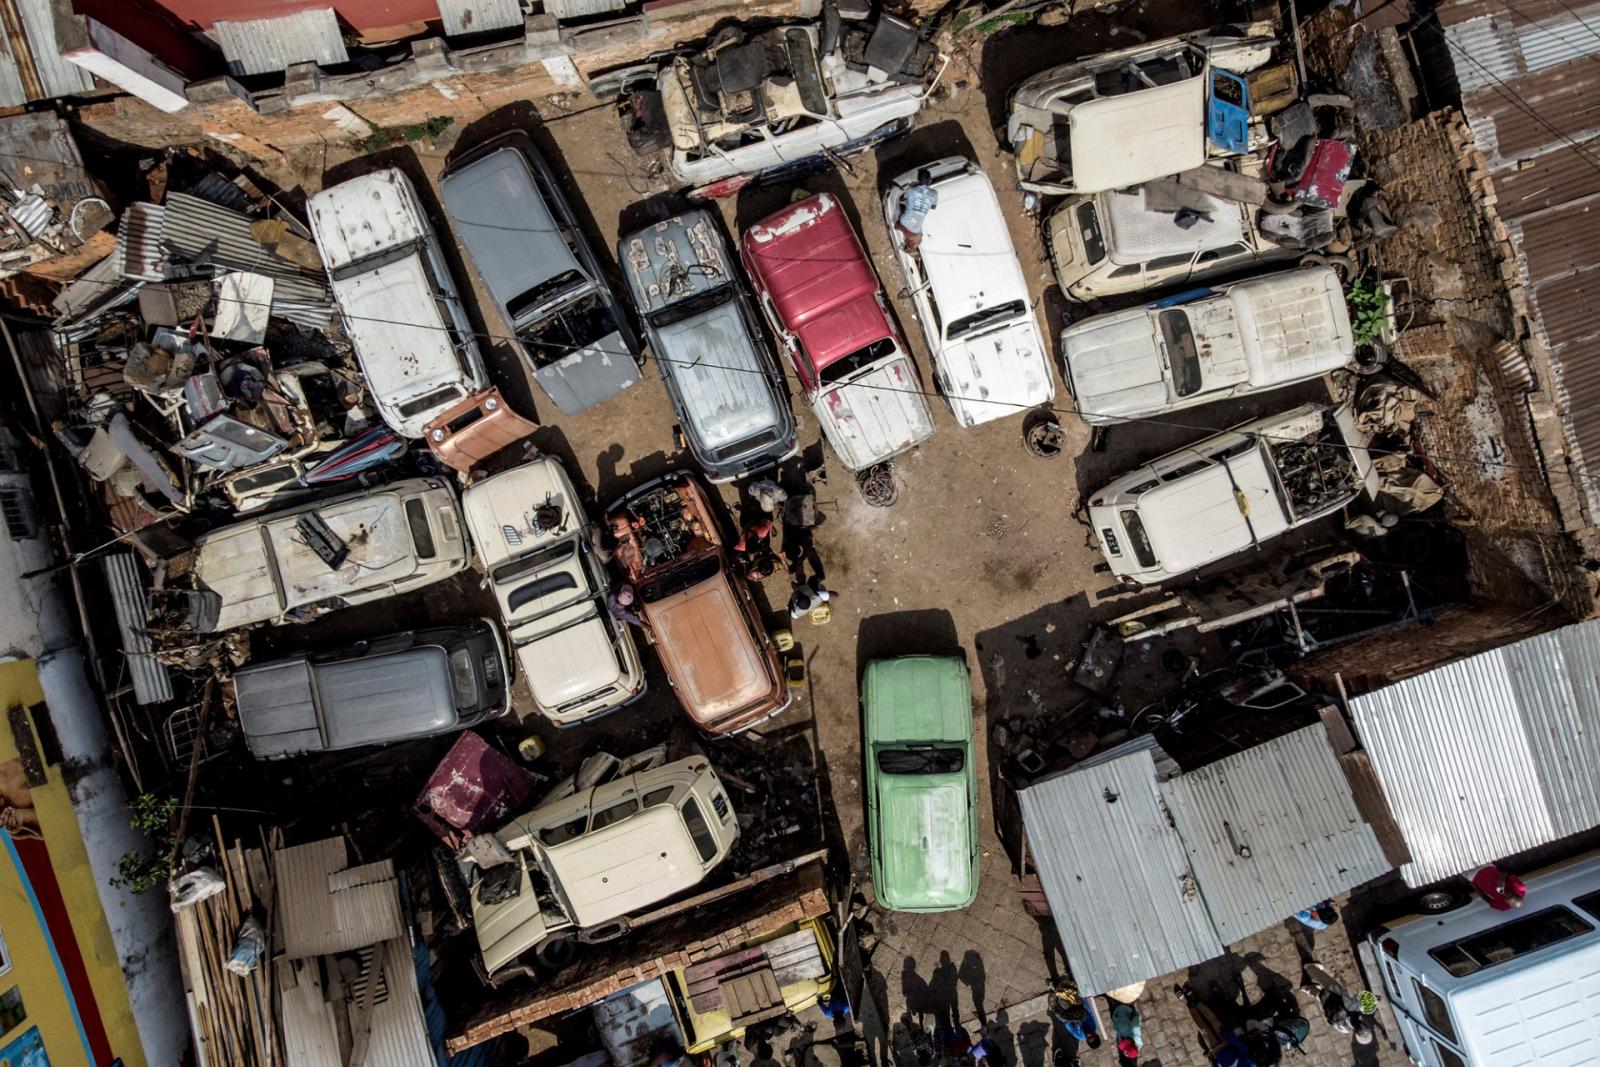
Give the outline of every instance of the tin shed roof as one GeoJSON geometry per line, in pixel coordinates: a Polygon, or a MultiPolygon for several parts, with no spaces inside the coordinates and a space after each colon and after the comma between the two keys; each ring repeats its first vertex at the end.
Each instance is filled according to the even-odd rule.
{"type": "Polygon", "coordinates": [[[349,61],[338,19],[332,7],[306,9],[273,17],[235,21],[219,20],[212,24],[212,31],[225,56],[230,74],[234,77],[282,72],[295,63],[311,61],[323,66],[333,66],[349,61]]]}
{"type": "Polygon", "coordinates": [[[1470,870],[1482,864],[1600,825],[1600,706],[1600,620],[1596,620],[1559,629],[1441,667],[1349,701],[1356,729],[1413,858],[1400,871],[1409,885],[1420,886],[1470,870]]]}
{"type": "Polygon", "coordinates": [[[346,842],[339,836],[275,851],[274,864],[278,909],[282,919],[285,958],[294,959],[354,950],[405,934],[396,878],[391,859],[349,868],[346,842]]]}
{"type": "Polygon", "coordinates": [[[1161,780],[1151,742],[1128,746],[1030,786],[1019,794],[1029,845],[1074,973],[1083,992],[1095,994],[1198,964],[1221,954],[1226,946],[1270,926],[1298,910],[1385,873],[1390,867],[1370,826],[1363,821],[1320,722],[1193,772],[1161,780]]]}

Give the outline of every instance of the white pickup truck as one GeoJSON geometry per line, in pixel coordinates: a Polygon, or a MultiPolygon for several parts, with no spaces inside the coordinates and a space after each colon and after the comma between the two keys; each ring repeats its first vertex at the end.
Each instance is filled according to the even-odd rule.
{"type": "Polygon", "coordinates": [[[1342,286],[1336,273],[1324,265],[1269,274],[1228,285],[1195,291],[1124,311],[1095,316],[1069,325],[1060,336],[1065,373],[1080,416],[1089,424],[1104,424],[1163,413],[1298,383],[1351,363],[1355,344],[1342,286]]]}
{"type": "Polygon", "coordinates": [[[1090,498],[1088,514],[1102,553],[1122,583],[1151,585],[1178,578],[1208,564],[1249,549],[1340,510],[1364,492],[1374,496],[1379,486],[1369,453],[1370,437],[1357,430],[1348,407],[1310,403],[1281,414],[1248,422],[1151,461],[1096,492],[1090,498]]]}

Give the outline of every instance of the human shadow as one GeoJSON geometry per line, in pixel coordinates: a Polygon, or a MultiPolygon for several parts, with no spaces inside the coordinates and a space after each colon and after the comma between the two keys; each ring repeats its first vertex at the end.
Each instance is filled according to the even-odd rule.
{"type": "Polygon", "coordinates": [[[959,966],[957,974],[959,981],[968,987],[972,997],[974,1014],[981,1023],[988,1021],[985,1004],[986,978],[984,960],[976,950],[969,949],[964,954],[959,966]]]}
{"type": "Polygon", "coordinates": [[[1044,1067],[1049,1049],[1051,1027],[1046,1023],[1035,1020],[1024,1023],[1017,1029],[1017,1064],[1021,1067],[1044,1067]]]}
{"type": "Polygon", "coordinates": [[[958,1026],[960,1022],[958,999],[958,967],[948,951],[941,951],[939,959],[927,983],[927,1002],[929,1014],[933,1015],[939,1028],[958,1026]]]}

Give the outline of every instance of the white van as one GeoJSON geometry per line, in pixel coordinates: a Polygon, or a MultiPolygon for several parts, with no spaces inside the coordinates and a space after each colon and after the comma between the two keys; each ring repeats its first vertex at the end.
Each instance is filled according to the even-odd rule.
{"type": "Polygon", "coordinates": [[[400,170],[391,168],[354,178],[321,191],[308,201],[308,216],[348,335],[380,415],[399,435],[421,439],[429,422],[467,396],[485,390],[489,384],[476,342],[433,230],[411,183],[400,170]]]}
{"type": "Polygon", "coordinates": [[[569,477],[557,458],[544,456],[471,485],[462,494],[463,509],[486,576],[494,590],[516,659],[539,711],[558,726],[573,725],[617,709],[639,698],[647,688],[641,662],[630,628],[611,616],[605,602],[608,583],[604,566],[595,559],[585,532],[588,523],[569,477]]]}
{"type": "Polygon", "coordinates": [[[485,970],[492,976],[531,949],[537,957],[553,954],[552,942],[575,938],[585,941],[607,940],[628,932],[628,916],[697,885],[728,855],[740,831],[724,787],[704,757],[694,756],[612,781],[540,807],[516,819],[493,834],[515,865],[507,879],[464,858],[461,865],[471,890],[473,920],[485,970]]]}
{"type": "Polygon", "coordinates": [[[1146,186],[1067,198],[1045,221],[1045,236],[1056,278],[1068,299],[1086,301],[1163,288],[1239,272],[1296,257],[1300,252],[1266,240],[1257,224],[1255,210],[1246,205],[1190,190],[1185,195],[1191,206],[1187,213],[1151,207],[1146,186]]]}
{"type": "Polygon", "coordinates": [[[193,569],[198,586],[219,596],[221,607],[214,633],[254,624],[299,621],[318,612],[375,601],[426,586],[464,570],[469,559],[454,491],[443,481],[416,478],[266,515],[207,533],[196,542],[193,569]],[[334,566],[308,542],[308,532],[333,550],[334,566]]]}
{"type": "Polygon", "coordinates": [[[1055,382],[1025,278],[993,185],[975,161],[951,156],[901,174],[891,182],[884,195],[884,213],[893,246],[935,368],[935,379],[960,425],[967,428],[1020,413],[1054,398],[1055,382]],[[921,243],[915,253],[907,252],[896,224],[903,191],[915,183],[922,169],[928,170],[939,202],[924,218],[921,243]]]}
{"type": "Polygon", "coordinates": [[[1371,931],[1361,949],[1369,982],[1375,966],[1391,1004],[1411,1060],[1426,1067],[1570,1067],[1600,1063],[1600,853],[1593,853],[1528,876],[1526,903],[1518,910],[1496,911],[1478,897],[1455,910],[1394,920],[1371,931]]]}
{"type": "Polygon", "coordinates": [[[1338,511],[1364,492],[1373,495],[1379,487],[1369,452],[1370,437],[1356,429],[1349,407],[1308,404],[1284,413],[1248,422],[1151,461],[1091,495],[1087,515],[1108,565],[1124,584],[1151,585],[1180,577],[1208,564],[1242,552],[1338,511]]]}
{"type": "Polygon", "coordinates": [[[1196,290],[1141,307],[1087,318],[1064,328],[1060,341],[1066,376],[1080,416],[1091,425],[1145,417],[1302,382],[1352,363],[1355,345],[1343,288],[1335,271],[1324,265],[1275,273],[1211,289],[1196,290]]]}

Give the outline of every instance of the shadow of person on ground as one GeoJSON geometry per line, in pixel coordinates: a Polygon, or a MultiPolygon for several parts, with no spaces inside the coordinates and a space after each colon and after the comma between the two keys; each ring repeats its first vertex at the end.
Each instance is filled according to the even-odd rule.
{"type": "Polygon", "coordinates": [[[930,1011],[928,982],[917,973],[917,963],[913,956],[908,955],[902,960],[901,989],[902,1001],[906,1009],[920,1023],[930,1011]]]}
{"type": "Polygon", "coordinates": [[[977,951],[969,949],[964,954],[958,970],[958,980],[969,988],[972,998],[974,1014],[981,1023],[986,1023],[985,994],[986,978],[983,958],[977,951]]]}
{"type": "Polygon", "coordinates": [[[941,951],[939,960],[927,984],[927,997],[931,1013],[935,1017],[936,1025],[942,1028],[960,1025],[958,998],[958,968],[948,951],[941,951]]]}
{"type": "Polygon", "coordinates": [[[1020,1025],[1017,1034],[1017,1051],[1019,1067],[1045,1067],[1050,1031],[1048,1024],[1037,1021],[1031,1021],[1020,1025]]]}

